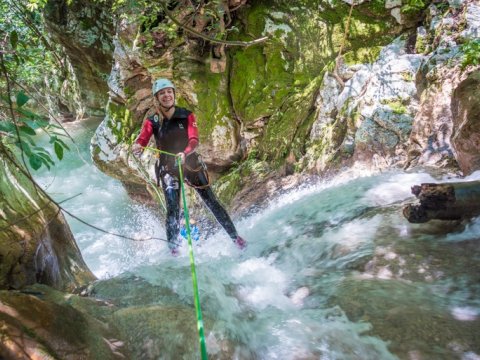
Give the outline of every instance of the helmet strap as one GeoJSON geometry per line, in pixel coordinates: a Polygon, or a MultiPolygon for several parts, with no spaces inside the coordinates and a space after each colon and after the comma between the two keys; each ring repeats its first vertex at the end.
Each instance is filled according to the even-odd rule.
{"type": "Polygon", "coordinates": [[[175,107],[175,104],[169,107],[168,108],[163,106],[164,105],[160,105],[160,106],[164,112],[166,112],[171,111],[169,110],[175,107]]]}

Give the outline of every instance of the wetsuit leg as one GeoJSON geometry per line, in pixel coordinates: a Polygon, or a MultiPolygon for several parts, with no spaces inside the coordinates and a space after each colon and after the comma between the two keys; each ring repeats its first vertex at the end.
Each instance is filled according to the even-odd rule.
{"type": "Polygon", "coordinates": [[[164,194],[166,202],[167,211],[166,224],[166,229],[167,237],[169,248],[173,248],[177,246],[179,232],[180,230],[179,222],[180,208],[180,192],[178,179],[174,177],[167,173],[162,176],[162,187],[164,194]]]}
{"type": "MultiPolygon", "coordinates": [[[[219,202],[213,192],[209,186],[205,188],[195,188],[195,189],[209,209],[223,228],[234,241],[237,238],[238,234],[236,229],[230,217],[224,208],[219,202]]],[[[196,185],[207,185],[208,181],[203,171],[196,174],[196,185]]]]}

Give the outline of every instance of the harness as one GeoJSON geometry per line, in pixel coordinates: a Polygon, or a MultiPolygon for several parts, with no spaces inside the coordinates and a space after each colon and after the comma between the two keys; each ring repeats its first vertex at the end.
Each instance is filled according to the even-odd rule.
{"type": "MultiPolygon", "coordinates": [[[[156,147],[160,150],[175,154],[184,150],[188,143],[188,118],[192,111],[177,106],[174,113],[170,119],[163,119],[163,121],[157,113],[146,118],[151,123],[156,144],[156,147]]],[[[194,151],[186,156],[184,167],[185,167],[185,181],[192,187],[199,189],[209,188],[210,184],[207,168],[200,155],[194,151]],[[206,183],[201,179],[202,175],[206,178],[206,183]]],[[[178,165],[174,158],[161,153],[157,153],[157,160],[155,166],[155,172],[157,180],[157,186],[160,186],[160,179],[166,172],[178,178],[179,174],[178,165]]]]}

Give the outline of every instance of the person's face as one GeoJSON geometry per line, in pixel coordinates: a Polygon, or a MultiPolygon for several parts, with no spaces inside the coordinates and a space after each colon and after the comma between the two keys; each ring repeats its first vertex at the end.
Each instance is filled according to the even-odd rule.
{"type": "Polygon", "coordinates": [[[159,102],[161,106],[165,108],[169,108],[173,106],[175,102],[175,93],[173,88],[166,88],[161,90],[160,90],[156,95],[159,102]]]}

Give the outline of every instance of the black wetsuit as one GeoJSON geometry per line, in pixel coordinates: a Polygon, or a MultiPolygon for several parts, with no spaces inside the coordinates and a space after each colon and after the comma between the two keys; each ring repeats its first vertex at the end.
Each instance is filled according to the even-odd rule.
{"type": "MultiPolygon", "coordinates": [[[[206,167],[193,149],[198,142],[196,123],[193,113],[177,106],[173,116],[160,122],[158,116],[152,116],[147,119],[137,142],[145,147],[153,133],[158,148],[171,153],[176,154],[182,151],[186,153],[185,164],[183,168],[186,182],[193,187],[220,224],[234,241],[238,235],[236,229],[229,215],[217,199],[209,185],[206,167]],[[196,140],[191,152],[185,149],[190,149],[192,139],[196,140]]],[[[177,164],[173,156],[161,154],[156,166],[157,182],[160,182],[166,199],[167,211],[166,227],[168,243],[171,248],[176,247],[177,240],[180,230],[180,193],[179,174],[177,164]]]]}

